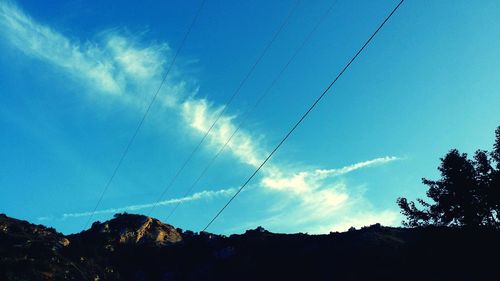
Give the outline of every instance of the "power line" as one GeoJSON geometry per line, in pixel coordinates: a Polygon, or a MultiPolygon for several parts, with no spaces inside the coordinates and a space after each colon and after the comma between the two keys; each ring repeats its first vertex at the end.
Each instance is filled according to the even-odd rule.
{"type": "Polygon", "coordinates": [[[171,188],[178,177],[182,172],[190,161],[195,153],[198,151],[202,144],[206,139],[216,124],[226,111],[229,106],[238,94],[253,72],[277,38],[283,29],[287,24],[300,3],[300,0],[297,0],[294,5],[285,18],[271,39],[267,44],[236,89],[226,102],[223,108],[216,117],[214,121],[196,146],[191,152],[187,158],[179,168],[174,176],[169,182],[164,189],[160,196],[156,201],[149,211],[148,216],[150,216],[153,211],[164,196],[171,188]]]}
{"type": "Polygon", "coordinates": [[[180,52],[183,48],[188,37],[191,32],[193,27],[197,20],[205,4],[206,0],[201,0],[200,4],[196,13],[189,26],[187,31],[182,39],[180,44],[169,65],[158,88],[154,93],[148,105],[128,143],[112,173],[110,177],[105,185],[103,190],[94,208],[85,225],[84,229],[86,229],[100,204],[111,183],[116,175],[131,147],[141,128],[154,103],[170,72],[171,71],[180,52]]]}
{"type": "MultiPolygon", "coordinates": [[[[307,35],[305,38],[286,63],[269,85],[263,93],[257,100],[255,104],[249,109],[244,114],[241,122],[226,141],[224,144],[214,156],[208,163],[204,169],[185,193],[184,196],[186,196],[191,192],[201,179],[206,173],[215,161],[222,153],[229,144],[234,136],[237,134],[241,127],[245,124],[248,119],[250,115],[258,106],[261,102],[269,93],[274,86],[281,77],[288,67],[294,60],[299,53],[307,43],[318,28],[324,20],[334,7],[338,1],[335,0],[322,15],[311,31],[307,35]]],[[[175,213],[181,202],[177,202],[174,207],[166,218],[166,221],[169,221],[170,217],[175,213]]]]}
{"type": "Polygon", "coordinates": [[[326,94],[344,73],[359,55],[372,40],[385,24],[392,16],[402,4],[405,0],[401,0],[391,12],[356,53],[344,67],[335,78],[322,93],[312,104],[293,126],[283,138],[259,166],[250,176],[230,199],[218,212],[210,221],[205,227],[202,231],[206,231],[211,225],[220,215],[236,197],[246,186],[266,163],[288,138],[293,132],[316,106],[326,94]]]}

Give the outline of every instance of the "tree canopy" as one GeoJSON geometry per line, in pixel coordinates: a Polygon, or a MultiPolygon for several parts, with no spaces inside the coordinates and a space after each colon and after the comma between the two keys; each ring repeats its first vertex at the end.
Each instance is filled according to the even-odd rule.
{"type": "Polygon", "coordinates": [[[466,153],[462,153],[455,149],[450,150],[441,160],[441,164],[438,168],[441,174],[441,179],[437,180],[421,179],[428,188],[426,195],[432,202],[418,198],[416,203],[401,197],[397,199],[397,203],[401,209],[401,213],[407,218],[402,225],[412,227],[432,225],[441,226],[470,227],[500,227],[500,125],[496,130],[496,137],[492,152],[477,150],[471,160],[466,153]]]}

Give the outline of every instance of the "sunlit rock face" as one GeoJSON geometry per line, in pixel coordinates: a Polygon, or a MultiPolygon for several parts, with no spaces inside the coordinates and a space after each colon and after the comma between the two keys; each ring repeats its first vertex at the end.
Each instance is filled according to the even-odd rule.
{"type": "Polygon", "coordinates": [[[146,216],[129,214],[117,214],[114,219],[103,223],[97,222],[92,225],[91,229],[81,234],[84,236],[100,236],[110,242],[116,242],[122,244],[148,244],[161,246],[182,241],[182,237],[173,226],[163,223],[158,220],[146,216]]]}

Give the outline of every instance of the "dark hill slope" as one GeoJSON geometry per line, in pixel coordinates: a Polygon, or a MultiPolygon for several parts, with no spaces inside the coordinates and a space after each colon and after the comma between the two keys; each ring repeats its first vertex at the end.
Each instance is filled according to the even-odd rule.
{"type": "Polygon", "coordinates": [[[290,234],[277,234],[268,232],[263,229],[249,230],[244,234],[227,237],[206,233],[179,232],[171,226],[154,219],[137,215],[118,215],[115,219],[102,223],[94,223],[90,230],[66,237],[50,229],[2,216],[0,220],[0,280],[98,280],[171,280],[397,280],[498,280],[498,256],[500,252],[500,232],[491,230],[470,230],[443,228],[429,228],[409,229],[382,227],[377,225],[354,231],[324,235],[290,234]]]}
{"type": "Polygon", "coordinates": [[[100,267],[89,263],[77,266],[75,260],[65,254],[65,253],[71,242],[65,236],[55,231],[54,229],[45,227],[41,225],[33,225],[28,222],[7,217],[7,216],[0,214],[0,280],[85,280],[87,276],[85,272],[98,272],[100,267]]]}

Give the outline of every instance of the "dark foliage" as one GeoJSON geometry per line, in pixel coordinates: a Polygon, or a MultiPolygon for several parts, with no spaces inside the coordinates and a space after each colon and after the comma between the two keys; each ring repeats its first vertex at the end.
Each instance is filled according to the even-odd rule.
{"type": "Polygon", "coordinates": [[[441,179],[436,181],[423,178],[423,183],[428,186],[427,197],[431,199],[432,204],[420,198],[416,201],[423,207],[419,209],[414,202],[410,202],[405,198],[398,198],[397,203],[401,209],[401,213],[407,217],[403,224],[411,227],[432,225],[441,226],[464,227],[491,227],[496,228],[500,227],[500,125],[496,130],[496,137],[492,152],[477,149],[473,159],[469,159],[466,153],[461,153],[455,149],[448,152],[441,160],[441,164],[438,168],[441,174],[441,179]]]}

